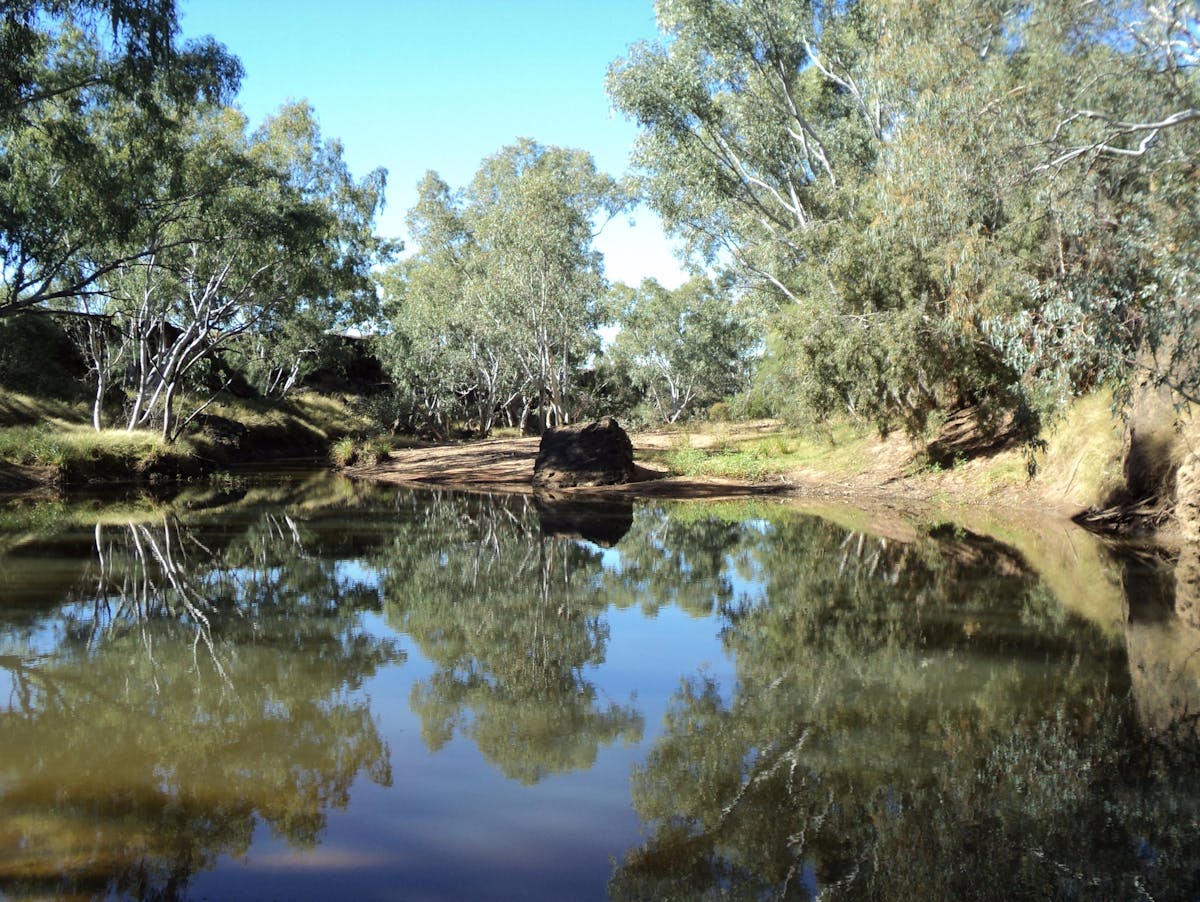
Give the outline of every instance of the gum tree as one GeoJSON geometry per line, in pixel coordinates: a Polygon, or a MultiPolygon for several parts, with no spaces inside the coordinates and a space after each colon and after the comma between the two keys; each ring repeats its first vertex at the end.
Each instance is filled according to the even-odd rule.
{"type": "Polygon", "coordinates": [[[544,146],[525,138],[484,160],[469,187],[459,193],[430,171],[421,183],[418,203],[408,215],[415,254],[383,278],[391,336],[381,344],[392,371],[429,410],[460,406],[486,435],[499,412],[522,400],[521,428],[536,406],[541,427],[566,423],[574,417],[576,374],[598,347],[599,304],[606,287],[602,258],[591,244],[599,228],[628,202],[624,189],[611,177],[598,171],[590,155],[580,150],[544,146]],[[420,359],[428,362],[415,370],[409,364],[420,359]]]}
{"type": "Polygon", "coordinates": [[[649,399],[659,419],[670,424],[741,389],[744,382],[752,339],[742,312],[707,278],[697,276],[676,290],[668,290],[652,279],[646,280],[636,290],[620,284],[612,291],[613,315],[621,328],[609,352],[618,370],[627,374],[633,385],[649,399]]]}
{"type": "Polygon", "coordinates": [[[303,103],[286,106],[250,135],[243,115],[227,108],[212,108],[193,118],[187,155],[170,178],[186,197],[169,222],[146,221],[138,235],[138,251],[99,283],[105,294],[103,318],[116,341],[105,353],[126,356],[131,406],[126,425],[131,429],[157,424],[165,438],[172,439],[205,404],[177,423],[174,403],[186,380],[217,363],[226,351],[254,353],[257,337],[281,330],[297,317],[325,322],[360,321],[373,311],[374,289],[368,269],[389,248],[372,234],[372,220],[383,198],[383,170],[355,181],[342,160],[340,144],[322,139],[312,109],[303,103]]]}
{"type": "Polygon", "coordinates": [[[228,98],[236,89],[242,71],[237,60],[211,39],[178,44],[175,5],[167,0],[135,0],[6,3],[0,21],[0,318],[96,292],[98,282],[123,264],[143,258],[145,247],[128,241],[143,220],[164,213],[160,171],[177,159],[181,149],[180,125],[196,104],[228,98]]]}

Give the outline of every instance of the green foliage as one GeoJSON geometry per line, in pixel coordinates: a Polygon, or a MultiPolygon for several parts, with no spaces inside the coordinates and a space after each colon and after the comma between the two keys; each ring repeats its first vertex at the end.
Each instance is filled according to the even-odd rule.
{"type": "Polygon", "coordinates": [[[201,107],[178,125],[188,144],[157,184],[159,216],[145,217],[126,247],[141,247],[96,280],[105,292],[104,300],[81,299],[86,327],[79,341],[90,365],[97,398],[96,425],[100,426],[100,399],[115,387],[129,394],[128,427],[157,424],[168,441],[180,433],[173,404],[183,388],[208,397],[236,378],[250,378],[264,394],[285,395],[337,340],[329,332],[368,318],[377,311],[371,265],[390,253],[391,247],[374,236],[371,223],[382,201],[384,176],[381,170],[355,181],[345,165],[339,143],[322,139],[313,110],[303,103],[282,107],[251,135],[240,111],[214,106],[201,107]]]}
{"type": "Polygon", "coordinates": [[[357,439],[351,436],[344,436],[333,443],[330,448],[329,457],[332,464],[336,467],[346,467],[361,463],[374,465],[386,460],[393,447],[392,437],[388,435],[375,435],[362,439],[357,439]]]}
{"type": "Polygon", "coordinates": [[[159,178],[164,166],[170,167],[186,143],[178,126],[195,104],[228,98],[241,78],[240,64],[212,39],[176,46],[177,22],[175,4],[169,0],[69,0],[65,2],[19,1],[5,5],[0,35],[0,211],[0,317],[97,289],[96,282],[116,264],[141,258],[147,251],[128,242],[161,197],[159,178]]]}
{"type": "Polygon", "coordinates": [[[415,426],[445,434],[456,420],[468,421],[484,436],[499,416],[519,405],[518,425],[524,426],[535,409],[544,424],[568,422],[581,410],[577,387],[580,371],[597,347],[598,304],[605,285],[600,255],[591,247],[596,219],[613,215],[627,202],[624,190],[610,177],[597,171],[590,155],[583,151],[543,146],[525,138],[484,160],[467,190],[456,192],[431,171],[420,181],[418,202],[409,213],[409,227],[417,246],[414,256],[384,273],[381,280],[389,332],[379,343],[379,354],[406,400],[407,417],[415,426]]]}
{"type": "Polygon", "coordinates": [[[180,475],[196,470],[195,447],[167,448],[158,435],[142,431],[109,430],[102,432],[84,428],[64,428],[60,426],[41,424],[0,429],[0,462],[47,468],[53,471],[57,480],[74,485],[96,480],[125,480],[159,474],[180,475]]]}
{"type": "Polygon", "coordinates": [[[329,333],[367,321],[378,312],[371,269],[394,249],[373,234],[373,217],[382,204],[385,175],[380,169],[356,181],[343,162],[341,144],[323,138],[310,106],[287,104],[249,135],[245,116],[226,105],[241,78],[240,64],[212,39],[178,46],[176,6],[171,0],[71,0],[60,2],[23,1],[5,6],[0,41],[6,53],[0,74],[0,319],[33,308],[61,308],[73,315],[68,329],[88,369],[94,393],[93,425],[99,430],[113,403],[129,395],[129,409],[120,412],[130,429],[156,424],[169,441],[181,432],[174,405],[181,391],[214,393],[230,383],[249,381],[264,394],[282,397],[339,346],[329,333]]]}
{"type": "Polygon", "coordinates": [[[331,444],[329,455],[331,463],[336,467],[347,467],[359,462],[359,451],[358,442],[351,436],[344,436],[331,444]]]}
{"type": "Polygon", "coordinates": [[[659,422],[674,423],[709,404],[731,395],[746,385],[753,342],[750,319],[726,291],[702,277],[695,277],[677,290],[667,290],[653,280],[647,280],[636,290],[619,284],[609,295],[609,317],[621,327],[611,348],[607,352],[618,375],[627,378],[632,388],[648,399],[659,422]]]}
{"type": "Polygon", "coordinates": [[[1074,395],[1105,383],[1122,397],[1141,376],[1193,399],[1200,384],[1196,246],[1200,23],[1190,5],[1142,2],[1083,4],[1052,0],[1030,4],[968,0],[936,5],[877,0],[852,4],[663,0],[655,6],[663,41],[635,46],[609,70],[609,95],[642,128],[634,158],[646,198],[698,257],[727,271],[772,313],[756,395],[790,417],[819,420],[844,410],[886,429],[898,423],[917,433],[935,412],[970,404],[992,411],[1051,414],[1074,395]]]}

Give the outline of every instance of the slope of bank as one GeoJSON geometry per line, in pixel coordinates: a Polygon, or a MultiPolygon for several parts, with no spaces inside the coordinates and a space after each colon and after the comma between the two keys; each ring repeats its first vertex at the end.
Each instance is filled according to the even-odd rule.
{"type": "Polygon", "coordinates": [[[234,399],[212,403],[182,438],[168,444],[155,432],[117,428],[97,431],[88,423],[88,410],[80,404],[0,390],[0,492],[20,492],[48,486],[70,487],[106,481],[151,481],[191,477],[241,463],[286,457],[325,455],[333,442],[344,435],[365,431],[369,426],[346,397],[303,392],[283,402],[234,399]]]}

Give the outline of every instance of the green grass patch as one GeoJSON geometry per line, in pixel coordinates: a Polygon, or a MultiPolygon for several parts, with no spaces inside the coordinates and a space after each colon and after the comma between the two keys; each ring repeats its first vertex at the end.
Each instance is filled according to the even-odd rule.
{"type": "MultiPolygon", "coordinates": [[[[367,436],[375,425],[360,413],[354,398],[302,392],[283,402],[221,397],[205,408],[201,417],[175,443],[164,443],[156,431],[128,431],[119,427],[96,432],[91,426],[91,411],[88,404],[0,390],[0,468],[25,468],[8,480],[14,486],[20,486],[28,475],[34,483],[52,481],[66,484],[195,475],[239,461],[325,451],[339,436],[367,436]]],[[[185,396],[179,400],[178,415],[185,416],[203,401],[185,396]]],[[[379,438],[364,450],[379,459],[391,449],[379,438]]]]}
{"type": "Polygon", "coordinates": [[[377,434],[361,439],[356,439],[350,436],[343,436],[331,445],[329,455],[331,463],[337,467],[346,467],[358,464],[378,464],[386,459],[395,446],[395,438],[386,434],[377,434]]]}
{"type": "Polygon", "coordinates": [[[678,432],[673,449],[642,455],[668,467],[673,473],[695,477],[708,476],[759,481],[793,470],[809,469],[833,475],[858,473],[866,469],[870,460],[869,449],[875,437],[871,428],[842,421],[818,433],[780,427],[764,431],[761,427],[751,428],[746,424],[730,423],[707,424],[701,428],[678,432]]]}
{"type": "Polygon", "coordinates": [[[43,423],[36,426],[20,426],[0,428],[0,462],[18,466],[44,468],[58,481],[71,484],[102,480],[121,480],[173,473],[189,473],[197,470],[196,449],[187,441],[166,445],[157,433],[145,431],[106,430],[98,432],[86,426],[43,423]]]}

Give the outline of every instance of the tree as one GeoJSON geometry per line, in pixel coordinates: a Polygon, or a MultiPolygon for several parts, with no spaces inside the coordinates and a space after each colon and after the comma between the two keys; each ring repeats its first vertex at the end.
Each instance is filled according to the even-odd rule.
{"type": "Polygon", "coordinates": [[[98,280],[146,249],[126,242],[144,218],[160,214],[164,199],[158,173],[182,152],[179,124],[197,103],[225,99],[235,90],[241,74],[240,63],[211,39],[176,46],[177,21],[171,0],[79,0],[63,2],[16,1],[5,4],[0,33],[0,318],[94,291],[98,280]]]}
{"type": "Polygon", "coordinates": [[[668,42],[635,47],[609,71],[613,101],[643,127],[635,155],[649,201],[700,255],[758,288],[777,311],[768,328],[762,385],[783,411],[821,418],[843,409],[887,427],[898,422],[918,432],[933,412],[971,405],[982,415],[1048,413],[1072,395],[1105,382],[1120,390],[1142,374],[1188,398],[1200,391],[1194,248],[1198,21],[1193,5],[1168,2],[1077,3],[974,0],[943,4],[865,0],[851,4],[778,4],[762,0],[663,0],[656,9],[668,42]]]}
{"type": "Polygon", "coordinates": [[[480,290],[487,282],[477,241],[468,224],[461,195],[457,195],[433,172],[428,172],[418,187],[418,202],[408,214],[409,231],[418,248],[416,255],[382,276],[385,316],[391,324],[391,333],[382,339],[383,357],[389,361],[393,378],[410,393],[410,409],[422,412],[421,423],[444,434],[454,419],[474,420],[481,437],[489,434],[498,412],[507,408],[524,390],[526,379],[519,369],[516,349],[519,341],[502,314],[480,290]]]}
{"type": "Polygon", "coordinates": [[[694,412],[698,407],[716,402],[742,388],[746,381],[752,339],[741,311],[708,279],[697,276],[676,290],[668,290],[650,278],[635,290],[620,285],[613,291],[614,315],[620,330],[609,353],[628,374],[635,386],[649,397],[658,416],[669,424],[694,412]]]}
{"type": "Polygon", "coordinates": [[[793,300],[803,296],[797,268],[821,261],[821,239],[845,212],[845,194],[870,166],[882,123],[880,107],[860,86],[853,71],[870,29],[855,10],[815,2],[663,0],[655,5],[659,27],[669,39],[660,43],[636,45],[610,68],[607,88],[616,105],[642,127],[632,160],[643,175],[642,189],[669,228],[686,236],[690,248],[708,261],[728,262],[751,283],[793,300]]]}
{"type": "Polygon", "coordinates": [[[418,203],[408,215],[416,252],[387,282],[391,306],[388,318],[395,338],[383,344],[394,372],[403,372],[406,360],[425,359],[453,384],[454,402],[469,406],[482,434],[486,434],[499,411],[524,396],[520,427],[536,405],[541,426],[570,422],[575,411],[574,385],[578,371],[597,348],[598,303],[605,288],[602,260],[591,244],[600,225],[626,205],[627,195],[618,183],[598,170],[587,152],[540,145],[525,139],[484,160],[467,190],[456,193],[432,171],[420,184],[418,203]]]}
{"type": "MultiPolygon", "coordinates": [[[[372,264],[391,249],[372,233],[372,221],[382,201],[385,175],[381,169],[356,182],[343,162],[340,144],[322,140],[312,109],[304,103],[286,106],[249,136],[243,114],[226,108],[209,108],[193,117],[188,151],[164,193],[184,195],[186,202],[165,204],[173,211],[169,221],[144,220],[134,237],[139,248],[97,282],[106,297],[100,312],[119,337],[103,353],[129,361],[131,406],[126,425],[131,429],[157,422],[165,439],[174,438],[188,422],[176,423],[173,404],[186,379],[227,350],[249,351],[260,368],[266,356],[254,336],[295,329],[321,332],[339,323],[364,321],[375,310],[374,284],[368,273],[372,264]]],[[[286,365],[276,356],[265,359],[267,374],[286,365]]]]}
{"type": "Polygon", "coordinates": [[[520,364],[536,392],[541,427],[563,424],[572,420],[572,390],[576,370],[596,348],[597,305],[606,286],[601,255],[590,246],[600,224],[618,213],[628,201],[624,191],[611,177],[597,171],[592,157],[584,151],[542,146],[526,138],[485,160],[467,192],[473,230],[481,252],[474,286],[486,307],[499,313],[506,327],[517,331],[520,364]]]}

